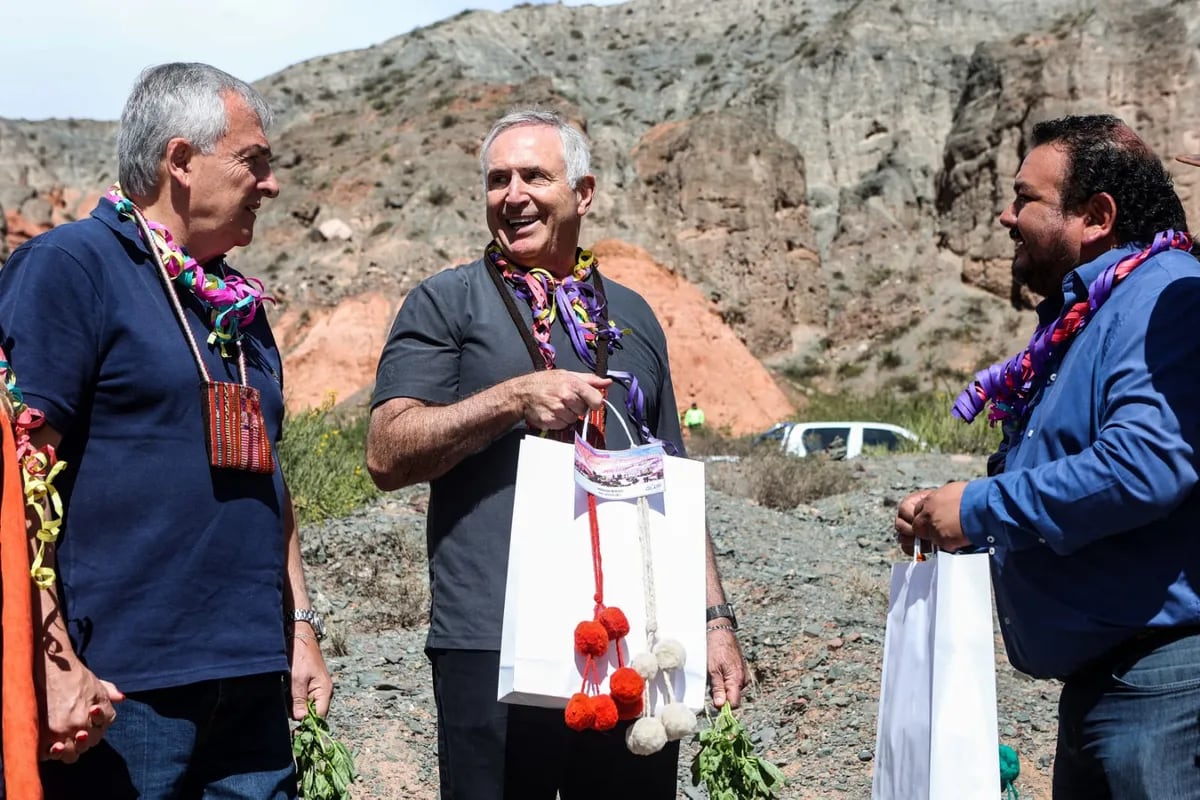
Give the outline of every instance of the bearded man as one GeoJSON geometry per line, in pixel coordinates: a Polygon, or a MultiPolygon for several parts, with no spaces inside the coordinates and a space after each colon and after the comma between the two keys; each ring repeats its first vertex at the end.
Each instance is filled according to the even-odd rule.
{"type": "Polygon", "coordinates": [[[1192,255],[1183,208],[1159,159],[1131,129],[1112,116],[1081,116],[1039,123],[1014,184],[1015,198],[999,218],[1014,240],[1013,278],[1046,298],[1038,307],[1039,324],[1028,347],[1008,361],[981,372],[956,403],[955,414],[969,421],[988,406],[990,419],[1003,422],[1004,439],[984,478],[909,495],[899,507],[895,530],[909,550],[916,537],[951,552],[971,545],[990,551],[997,606],[1009,659],[1023,673],[1063,680],[1053,784],[1055,799],[1200,797],[1200,500],[1196,487],[1200,453],[1200,340],[1192,332],[1200,317],[1200,265],[1192,255]]]}

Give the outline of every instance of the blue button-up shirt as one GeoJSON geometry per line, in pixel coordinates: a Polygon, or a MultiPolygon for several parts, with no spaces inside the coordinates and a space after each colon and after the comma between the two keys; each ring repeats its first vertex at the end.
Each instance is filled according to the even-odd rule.
{"type": "MultiPolygon", "coordinates": [[[[1185,252],[1170,249],[1139,266],[1115,290],[1065,352],[1053,352],[1035,390],[1035,399],[1024,423],[1009,431],[996,463],[1003,463],[1002,473],[967,484],[959,515],[970,542],[991,549],[997,606],[1009,657],[1016,668],[1038,677],[1065,677],[1146,627],[1200,625],[1200,492],[1196,492],[1200,431],[1200,264],[1185,252]]],[[[1113,250],[1067,274],[1063,285],[1066,305],[1086,296],[1088,284],[1108,266],[1136,250],[1130,247],[1113,250]]],[[[1037,311],[1043,322],[1058,315],[1061,307],[1044,302],[1037,311]]]]}

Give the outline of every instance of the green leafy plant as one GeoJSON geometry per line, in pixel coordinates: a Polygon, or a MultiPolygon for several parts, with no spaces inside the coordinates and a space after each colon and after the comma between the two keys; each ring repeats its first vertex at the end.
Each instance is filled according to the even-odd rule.
{"type": "Polygon", "coordinates": [[[725,704],[711,726],[698,734],[700,749],[692,763],[692,785],[703,784],[711,800],[772,800],[780,796],[778,792],[786,782],[783,773],[776,767],[754,753],[753,745],[745,728],[733,714],[729,704],[725,704]]]}
{"type": "Polygon", "coordinates": [[[349,750],[332,736],[327,721],[317,714],[313,701],[309,699],[306,715],[293,735],[293,751],[300,779],[299,796],[308,800],[350,800],[349,786],[357,776],[353,757],[349,750]]]}
{"type": "Polygon", "coordinates": [[[367,504],[379,495],[364,466],[365,443],[369,418],[365,413],[334,413],[332,394],[321,406],[291,415],[285,420],[279,454],[299,522],[310,523],[341,517],[367,504]]]}

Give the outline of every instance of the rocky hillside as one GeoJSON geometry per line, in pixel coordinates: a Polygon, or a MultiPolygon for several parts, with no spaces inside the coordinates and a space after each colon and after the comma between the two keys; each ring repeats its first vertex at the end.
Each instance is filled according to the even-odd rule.
{"type": "MultiPolygon", "coordinates": [[[[275,139],[284,194],[263,213],[259,237],[237,262],[266,279],[293,317],[291,345],[302,348],[309,320],[329,317],[338,302],[381,303],[385,320],[408,289],[432,271],[475,257],[486,240],[476,150],[489,122],[513,104],[541,103],[562,109],[586,129],[593,141],[600,191],[584,237],[632,244],[698,289],[703,302],[687,314],[718,317],[750,353],[799,385],[850,382],[904,386],[951,383],[1018,344],[1031,320],[1010,308],[1009,241],[996,224],[1033,122],[1062,113],[1112,111],[1126,118],[1162,154],[1200,150],[1197,88],[1200,0],[1107,3],[1099,10],[1073,0],[866,0],[826,2],[815,0],[634,0],[610,7],[522,6],[505,13],[471,12],[363,50],[323,56],[288,68],[259,84],[280,114],[275,139]]],[[[111,122],[0,122],[0,204],[6,209],[8,244],[80,213],[111,177],[111,122]]],[[[1200,214],[1199,171],[1172,165],[1191,215],[1200,214]]],[[[343,396],[370,381],[369,369],[341,388],[343,396]]],[[[706,385],[720,378],[697,372],[692,383],[706,385]]]]}

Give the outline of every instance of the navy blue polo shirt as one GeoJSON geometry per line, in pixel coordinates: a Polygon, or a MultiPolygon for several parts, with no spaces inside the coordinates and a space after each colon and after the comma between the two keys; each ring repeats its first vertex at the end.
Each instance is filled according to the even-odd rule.
{"type": "MultiPolygon", "coordinates": [[[[90,218],[61,226],[20,246],[0,272],[0,338],[28,404],[45,412],[47,422],[63,436],[58,456],[69,464],[56,482],[67,507],[58,547],[58,591],[76,652],[93,672],[127,692],[172,687],[205,680],[287,670],[281,609],[284,566],[282,477],[210,468],[205,447],[199,372],[152,259],[133,222],[119,220],[112,204],[103,199],[90,218]]],[[[277,447],[283,419],[281,361],[264,314],[260,313],[244,337],[249,382],[260,391],[269,435],[277,447]]],[[[208,369],[215,380],[238,381],[236,359],[225,359],[208,344],[208,315],[189,291],[178,293],[208,369]]]]}

